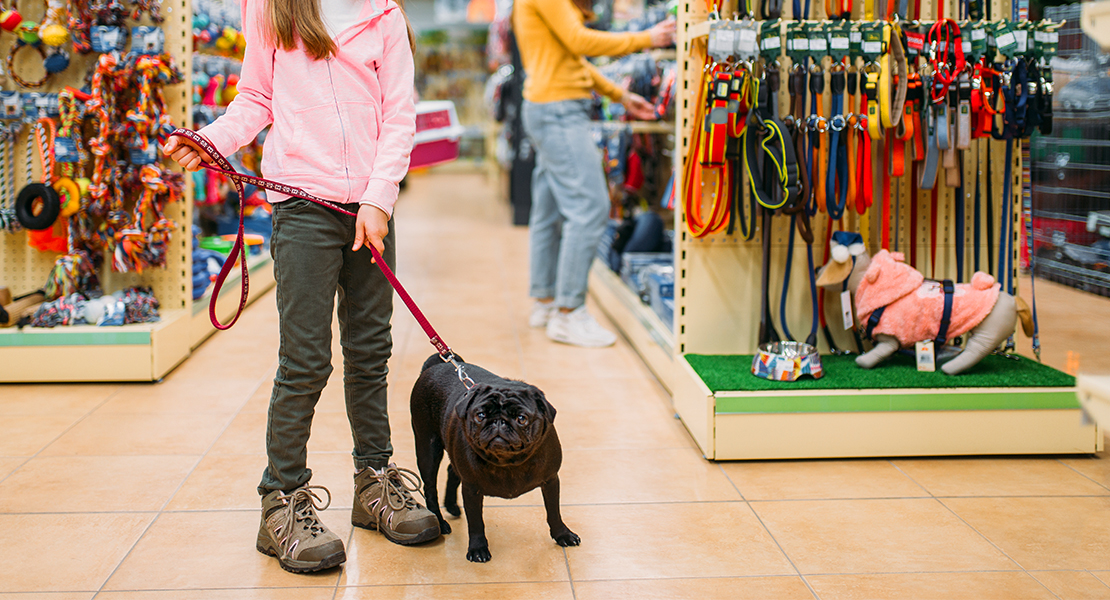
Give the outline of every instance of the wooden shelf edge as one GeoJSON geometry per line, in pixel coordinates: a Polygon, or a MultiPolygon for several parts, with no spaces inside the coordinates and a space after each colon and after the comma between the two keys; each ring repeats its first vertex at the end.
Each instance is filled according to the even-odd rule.
{"type": "Polygon", "coordinates": [[[638,297],[629,290],[620,277],[596,259],[591,270],[589,288],[591,295],[631,344],[660,382],[669,393],[674,394],[674,334],[650,308],[642,303],[638,297]]]}

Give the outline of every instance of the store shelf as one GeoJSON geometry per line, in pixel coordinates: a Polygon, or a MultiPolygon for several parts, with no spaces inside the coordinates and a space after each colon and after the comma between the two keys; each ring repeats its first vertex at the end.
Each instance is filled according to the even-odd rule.
{"type": "MultiPolygon", "coordinates": [[[[248,306],[275,286],[272,257],[265,251],[261,254],[248,257],[249,283],[248,306]]],[[[212,289],[210,288],[203,296],[192,303],[192,315],[190,327],[190,348],[195,349],[208,337],[217,331],[211,322],[209,312],[212,289]]],[[[239,304],[241,275],[239,270],[235,270],[224,283],[217,301],[217,317],[223,323],[229,322],[239,304]]]]}
{"type": "MultiPolygon", "coordinates": [[[[0,382],[43,382],[157,381],[187,358],[196,347],[215,330],[208,320],[208,295],[193,303],[191,309],[161,310],[161,320],[155,323],[105,327],[86,325],[46,328],[0,329],[0,382]]],[[[251,274],[250,303],[274,286],[272,263],[268,255],[253,257],[248,262],[251,274]]],[[[239,276],[228,279],[217,303],[217,311],[221,319],[228,320],[238,304],[239,276]]]]}
{"type": "Polygon", "coordinates": [[[189,332],[190,313],[182,309],[162,311],[160,322],[116,327],[73,326],[48,329],[32,328],[0,330],[0,382],[34,382],[157,381],[190,355],[189,332]]]}
{"type": "Polygon", "coordinates": [[[591,295],[631,344],[666,389],[674,394],[674,332],[627,287],[620,277],[600,261],[595,260],[590,276],[589,288],[591,295]]]}
{"type": "Polygon", "coordinates": [[[1086,454],[1103,450],[1103,430],[1092,424],[1085,424],[1074,387],[978,387],[950,388],[939,392],[932,388],[792,390],[788,391],[712,391],[685,356],[675,359],[673,400],[676,410],[706,457],[715,460],[788,459],[899,456],[1047,454],[1086,454]]]}

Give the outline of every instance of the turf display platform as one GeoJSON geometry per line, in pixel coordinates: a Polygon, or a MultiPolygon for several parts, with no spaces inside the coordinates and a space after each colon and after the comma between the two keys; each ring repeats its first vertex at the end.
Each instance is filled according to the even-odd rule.
{"type": "Polygon", "coordinates": [[[1075,377],[1029,359],[1015,355],[1011,358],[992,354],[960,375],[951,376],[939,371],[930,373],[917,371],[913,357],[898,354],[873,369],[862,369],[855,364],[855,355],[823,355],[821,359],[825,375],[820,379],[805,378],[794,382],[771,381],[751,375],[752,355],[705,355],[689,354],[684,357],[712,392],[741,391],[864,390],[899,389],[1012,388],[1050,388],[1071,387],[1075,385],[1075,377]]]}

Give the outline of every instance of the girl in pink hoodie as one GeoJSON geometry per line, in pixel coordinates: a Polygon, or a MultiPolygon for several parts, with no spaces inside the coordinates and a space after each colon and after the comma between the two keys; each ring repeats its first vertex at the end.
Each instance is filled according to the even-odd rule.
{"type": "MultiPolygon", "coordinates": [[[[352,524],[381,531],[390,541],[408,545],[439,538],[439,521],[410,494],[420,488],[417,474],[390,463],[392,451],[386,405],[386,365],[391,352],[392,289],[372,260],[367,244],[377,247],[390,267],[394,266],[394,237],[391,217],[402,177],[406,174],[415,131],[413,36],[399,0],[242,0],[244,32],[247,43],[238,93],[223,116],[198,132],[228,156],[272,124],[264,146],[262,175],[357,210],[357,219],[307,201],[268,192],[274,207],[272,244],[280,336],[279,364],[271,397],[266,438],[268,461],[258,488],[263,506],[257,550],[277,557],[283,569],[308,573],[344,563],[343,542],[324,525],[317,513],[330,503],[330,491],[311,484],[306,451],[314,408],[331,373],[331,325],[337,291],[346,405],[354,442],[355,490],[352,524]]],[[[189,170],[199,168],[202,157],[183,137],[172,137],[163,151],[189,170]]]]}

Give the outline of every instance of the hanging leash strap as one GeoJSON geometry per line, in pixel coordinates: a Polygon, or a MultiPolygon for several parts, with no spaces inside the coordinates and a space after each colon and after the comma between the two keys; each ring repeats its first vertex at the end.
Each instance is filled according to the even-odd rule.
{"type": "Polygon", "coordinates": [[[690,150],[686,159],[684,183],[685,220],[689,231],[696,239],[721,231],[727,226],[729,209],[733,198],[730,188],[732,180],[726,155],[728,141],[729,115],[728,111],[731,77],[716,67],[707,64],[699,91],[699,109],[696,114],[690,150]],[[707,169],[714,175],[714,184],[710,186],[712,196],[709,217],[704,217],[702,206],[704,198],[703,173],[707,169]]]}
{"type": "MultiPolygon", "coordinates": [[[[235,240],[230,253],[214,283],[209,308],[209,315],[212,323],[218,330],[227,330],[235,324],[246,306],[249,293],[248,269],[244,234],[243,207],[245,203],[240,200],[239,222],[235,240]],[[241,268],[240,303],[230,323],[221,324],[216,314],[216,304],[222,287],[234,266],[237,257],[241,268]]],[[[228,160],[206,139],[193,131],[179,128],[171,134],[188,140],[205,154],[210,161],[202,161],[201,165],[212,172],[222,174],[233,182],[241,200],[246,198],[243,185],[247,184],[278,193],[307,200],[331,210],[350,216],[357,216],[356,212],[348,211],[336,203],[318,197],[298,188],[237,172],[228,160]]],[[[469,390],[474,382],[468,377],[462,364],[458,362],[452,350],[441,338],[386,263],[378,250],[371,244],[366,244],[370,251],[376,264],[417,321],[442,359],[453,364],[460,379],[469,390]]]]}
{"type": "Polygon", "coordinates": [[[857,162],[858,155],[857,150],[858,141],[857,128],[859,118],[856,113],[857,109],[858,75],[854,67],[849,66],[846,75],[847,88],[846,92],[847,104],[844,110],[846,119],[843,134],[845,138],[844,142],[847,164],[843,179],[847,181],[847,199],[848,211],[855,207],[858,195],[857,162]]]}
{"type": "Polygon", "coordinates": [[[944,298],[943,310],[938,332],[937,336],[934,341],[936,349],[946,344],[951,320],[951,316],[953,307],[954,287],[953,281],[947,279],[941,282],[944,298]]]}
{"type": "Polygon", "coordinates": [[[822,135],[828,133],[829,121],[823,114],[824,75],[819,63],[815,62],[809,73],[809,84],[812,101],[811,107],[813,111],[809,119],[808,127],[810,140],[809,157],[812,188],[816,202],[816,211],[826,212],[826,182],[830,158],[828,141],[822,139],[822,135]]]}
{"type": "Polygon", "coordinates": [[[829,147],[828,154],[829,166],[825,183],[827,208],[830,220],[842,218],[849,199],[848,194],[848,149],[841,139],[842,132],[847,126],[847,120],[844,115],[845,73],[842,64],[832,70],[830,81],[830,91],[832,95],[832,117],[829,121],[829,147]],[[836,183],[839,182],[839,191],[836,183]]]}

